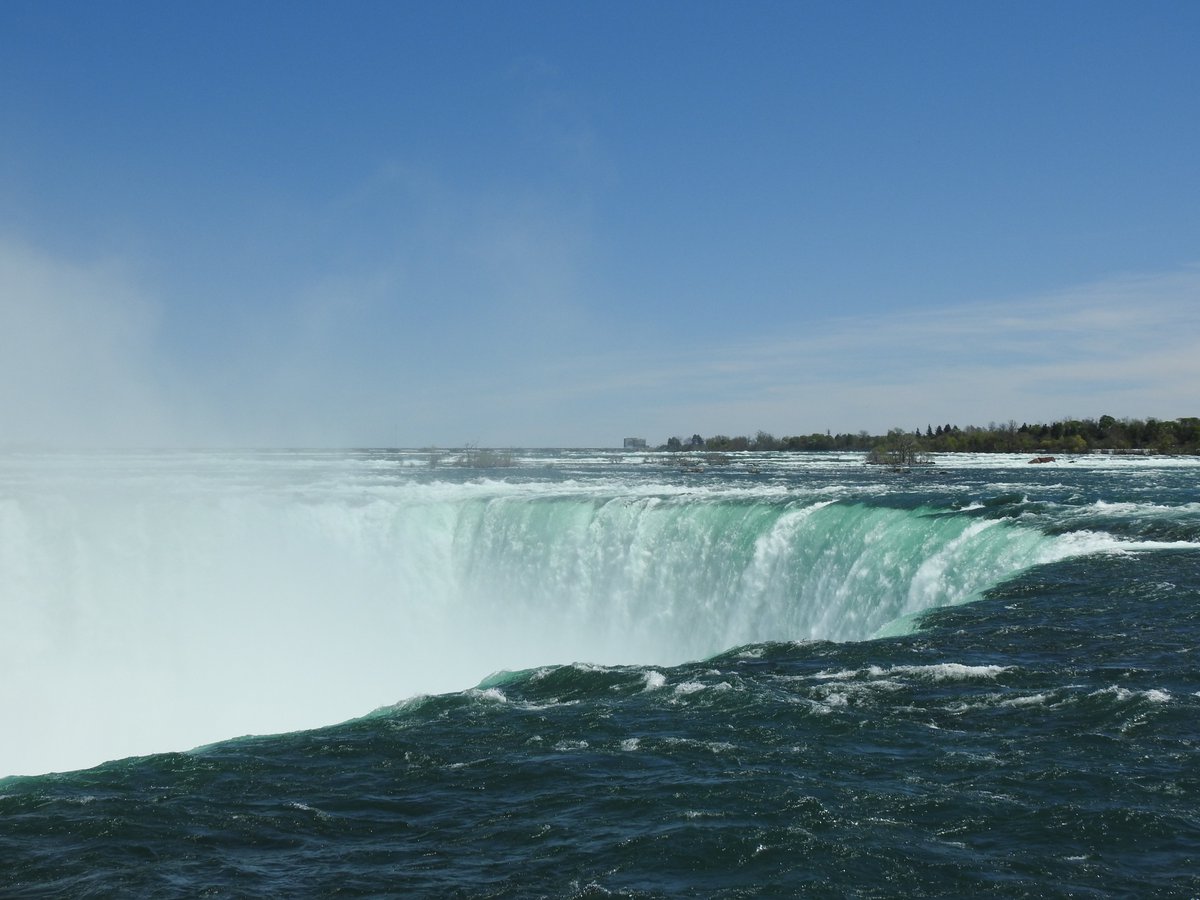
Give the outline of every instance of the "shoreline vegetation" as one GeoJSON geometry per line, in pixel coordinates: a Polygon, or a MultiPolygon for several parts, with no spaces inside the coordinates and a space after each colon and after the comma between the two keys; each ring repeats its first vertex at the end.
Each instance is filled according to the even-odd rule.
{"type": "MultiPolygon", "coordinates": [[[[680,453],[683,460],[698,468],[705,463],[724,464],[730,461],[726,454],[740,452],[817,452],[840,451],[865,453],[867,463],[901,469],[933,465],[933,453],[1028,453],[1032,462],[1051,462],[1054,454],[1171,455],[1200,455],[1200,417],[1185,417],[1173,420],[1116,418],[1105,414],[1098,419],[1068,419],[1047,423],[991,423],[987,426],[929,425],[909,431],[895,427],[884,435],[872,435],[866,431],[833,434],[829,432],[778,438],[762,430],[752,436],[671,437],[664,444],[649,447],[643,442],[626,446],[626,451],[680,453]]],[[[458,449],[423,447],[429,467],[443,466],[484,469],[513,467],[519,463],[512,449],[490,449],[470,444],[458,449]]]]}
{"type": "Polygon", "coordinates": [[[1083,454],[1102,453],[1138,455],[1161,454],[1200,454],[1200,417],[1186,417],[1173,420],[1116,418],[1107,414],[1097,419],[1068,419],[1048,423],[991,423],[987,426],[929,425],[909,431],[895,427],[885,435],[872,435],[865,431],[844,434],[820,433],[779,438],[760,430],[754,437],[718,435],[706,438],[694,433],[690,438],[672,437],[655,449],[662,451],[734,452],[739,451],[855,451],[868,453],[868,462],[891,465],[928,465],[930,454],[962,452],[977,453],[1083,454]]]}

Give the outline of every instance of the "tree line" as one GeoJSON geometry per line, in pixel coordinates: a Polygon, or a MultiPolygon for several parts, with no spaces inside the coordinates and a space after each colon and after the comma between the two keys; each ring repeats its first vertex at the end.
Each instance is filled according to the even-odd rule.
{"type": "Polygon", "coordinates": [[[1186,417],[1173,420],[1116,418],[1109,414],[1097,418],[1067,419],[1046,423],[990,423],[986,426],[928,425],[911,430],[893,429],[886,435],[872,435],[866,431],[833,434],[829,432],[780,437],[761,430],[753,436],[714,435],[706,438],[694,433],[690,438],[672,437],[657,449],[669,451],[857,451],[868,452],[896,445],[899,436],[904,436],[903,444],[919,452],[1026,452],[1033,453],[1144,452],[1190,454],[1200,453],[1200,417],[1186,417]]]}

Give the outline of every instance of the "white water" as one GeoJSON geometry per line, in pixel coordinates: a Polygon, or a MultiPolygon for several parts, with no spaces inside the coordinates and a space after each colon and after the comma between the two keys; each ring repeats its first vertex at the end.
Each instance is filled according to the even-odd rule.
{"type": "Polygon", "coordinates": [[[114,454],[5,457],[0,475],[0,713],[7,736],[0,746],[0,775],[76,768],[127,755],[187,748],[222,738],[327,725],[416,693],[465,689],[497,669],[576,661],[670,665],[752,641],[775,639],[865,639],[900,616],[965,599],[1030,565],[1096,549],[1087,536],[1057,539],[994,521],[833,502],[783,485],[729,481],[692,487],[663,481],[652,467],[644,475],[527,482],[421,482],[392,460],[336,454],[114,454]]]}

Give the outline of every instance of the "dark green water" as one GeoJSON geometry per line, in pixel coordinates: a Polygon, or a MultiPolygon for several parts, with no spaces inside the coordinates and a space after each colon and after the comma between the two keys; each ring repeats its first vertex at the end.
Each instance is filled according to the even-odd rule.
{"type": "MultiPolygon", "coordinates": [[[[763,482],[762,497],[713,498],[737,473],[709,473],[709,485],[666,490],[610,511],[640,527],[674,560],[682,528],[696,555],[695,571],[648,568],[642,582],[608,569],[604,585],[583,582],[599,565],[576,562],[572,622],[612,633],[614,621],[636,646],[696,618],[684,646],[730,629],[748,604],[759,612],[744,627],[849,628],[847,616],[814,616],[822,595],[841,609],[877,609],[870,596],[837,594],[838,584],[887,595],[888,614],[910,615],[895,637],[827,641],[793,633],[728,647],[697,661],[676,665],[557,660],[547,645],[545,665],[494,674],[471,690],[417,697],[338,725],[268,737],[242,737],[196,750],[116,760],[81,772],[0,779],[0,892],[1,896],[856,897],[1194,897],[1200,894],[1200,521],[1195,467],[1002,469],[976,467],[897,477],[848,469],[779,471],[763,482]],[[949,596],[954,605],[908,614],[912,596],[949,596]],[[721,529],[688,517],[689,504],[714,504],[721,529]],[[987,573],[1011,571],[982,586],[959,571],[975,562],[987,573]],[[600,594],[624,598],[606,626],[600,594]],[[693,571],[722,587],[703,591],[693,571]],[[655,609],[672,611],[667,624],[651,619],[655,609]],[[646,519],[655,507],[670,512],[664,521],[646,519]]],[[[539,568],[564,592],[572,579],[558,571],[575,528],[621,545],[601,511],[615,500],[608,475],[584,525],[558,494],[589,474],[582,464],[506,515],[507,539],[470,560],[497,568],[497,582],[526,589],[539,568]],[[530,507],[557,497],[553,512],[530,507]]],[[[631,496],[645,497],[636,473],[625,477],[631,496]]],[[[36,723],[24,723],[3,739],[18,742],[36,723]]]]}

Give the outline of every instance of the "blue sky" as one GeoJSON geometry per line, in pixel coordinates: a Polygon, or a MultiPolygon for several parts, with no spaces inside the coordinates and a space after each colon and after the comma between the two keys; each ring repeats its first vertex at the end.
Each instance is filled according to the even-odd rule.
{"type": "Polygon", "coordinates": [[[1193,2],[723,3],[69,2],[5,0],[0,22],[0,444],[611,446],[627,435],[798,433],[1110,415],[1173,417],[1200,414],[1200,12],[1193,2]]]}

